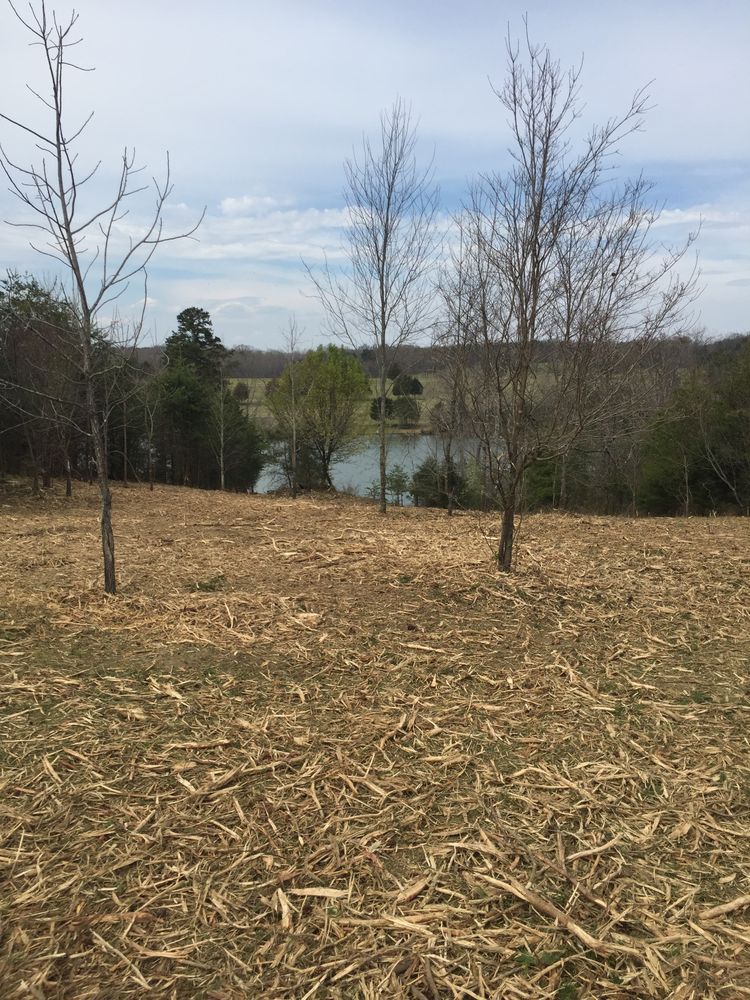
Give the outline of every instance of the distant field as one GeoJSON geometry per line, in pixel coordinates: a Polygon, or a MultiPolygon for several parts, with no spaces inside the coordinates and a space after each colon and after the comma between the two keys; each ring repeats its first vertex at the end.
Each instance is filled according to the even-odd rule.
{"type": "MultiPolygon", "coordinates": [[[[415,397],[420,407],[420,421],[411,431],[430,431],[430,413],[435,404],[440,401],[443,383],[439,374],[416,374],[423,386],[423,395],[415,397]]],[[[272,420],[266,401],[266,386],[272,379],[250,378],[229,380],[232,386],[241,381],[248,385],[250,395],[246,408],[249,415],[262,424],[269,424],[272,420]]],[[[378,424],[369,417],[370,401],[378,395],[377,379],[370,379],[371,395],[362,400],[358,417],[358,425],[360,433],[365,434],[374,433],[378,424]]]]}
{"type": "Polygon", "coordinates": [[[0,997],[242,1000],[495,1000],[734,1000],[750,991],[750,777],[748,657],[750,646],[750,518],[661,520],[539,515],[523,518],[517,574],[499,577],[491,562],[497,520],[399,508],[382,517],[371,503],[319,496],[291,499],[212,493],[172,487],[113,489],[120,592],[113,598],[101,593],[96,490],[79,484],[71,502],[58,493],[35,501],[0,492],[0,997]]]}

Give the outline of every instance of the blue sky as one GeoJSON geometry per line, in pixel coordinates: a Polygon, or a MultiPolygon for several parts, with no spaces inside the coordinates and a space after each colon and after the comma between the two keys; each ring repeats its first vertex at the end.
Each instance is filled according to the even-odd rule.
{"type": "MultiPolygon", "coordinates": [[[[750,329],[750,59],[750,5],[745,2],[554,2],[441,2],[309,0],[183,2],[177,5],[166,0],[79,0],[80,60],[97,70],[70,81],[69,107],[75,118],[93,108],[95,117],[81,144],[81,164],[103,160],[91,198],[104,198],[124,145],[136,146],[139,161],[157,174],[169,150],[175,187],[167,213],[167,223],[181,228],[208,209],[197,240],[163,247],[150,270],[147,328],[161,340],[174,328],[176,313],[190,304],[207,308],[224,343],[278,346],[290,314],[295,312],[309,344],[320,338],[320,315],[300,258],[314,264],[325,251],[336,260],[341,239],[343,164],[365,132],[375,133],[380,112],[398,96],[409,102],[420,125],[420,154],[426,162],[432,155],[445,211],[457,208],[469,180],[482,170],[501,169],[506,162],[507,132],[503,112],[489,85],[503,83],[505,31],[520,32],[527,11],[532,38],[547,44],[565,66],[584,60],[581,82],[586,125],[622,112],[636,88],[649,84],[652,108],[644,131],[622,145],[622,174],[643,172],[654,181],[654,198],[665,208],[658,237],[677,243],[702,220],[699,251],[703,290],[695,318],[711,335],[750,329]]],[[[0,112],[42,120],[23,84],[41,85],[40,60],[6,6],[0,7],[0,112]]],[[[30,252],[24,231],[0,224],[0,268],[13,267],[49,274],[50,266],[30,252]]],[[[0,122],[0,141],[24,162],[33,154],[26,141],[0,122]]],[[[3,189],[0,193],[0,218],[19,221],[24,214],[3,189]]],[[[125,317],[135,308],[141,288],[132,287],[120,302],[125,317]]],[[[129,221],[137,228],[140,212],[135,204],[129,221]]]]}

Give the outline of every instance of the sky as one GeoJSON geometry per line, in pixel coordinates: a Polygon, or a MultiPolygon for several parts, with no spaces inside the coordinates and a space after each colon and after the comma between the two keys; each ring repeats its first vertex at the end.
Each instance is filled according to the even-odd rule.
{"type": "MultiPolygon", "coordinates": [[[[275,0],[274,4],[257,0],[128,0],[77,0],[79,45],[76,58],[93,72],[69,74],[66,104],[71,123],[95,115],[79,142],[79,169],[102,163],[86,194],[91,206],[104,204],[113,187],[124,146],[135,148],[145,181],[162,175],[168,151],[173,187],[164,215],[167,232],[182,232],[206,215],[194,238],[162,245],[150,266],[143,343],[162,342],[176,326],[176,314],[190,305],[207,309],[227,346],[280,347],[292,314],[309,346],[327,339],[305,263],[316,269],[326,255],[334,264],[344,262],[344,162],[366,135],[376,136],[380,114],[398,98],[408,103],[418,124],[420,162],[432,162],[445,217],[459,208],[470,181],[480,173],[507,168],[509,135],[504,111],[492,90],[505,79],[505,37],[522,33],[526,14],[532,40],[546,45],[565,68],[583,62],[581,77],[582,129],[623,112],[637,88],[648,88],[650,108],[644,130],[623,142],[618,165],[623,177],[643,174],[653,182],[653,201],[663,210],[656,233],[664,245],[678,245],[700,225],[697,243],[702,293],[694,309],[694,322],[710,336],[750,330],[750,4],[745,0],[663,0],[659,2],[596,0],[493,2],[486,0],[275,0]]],[[[42,129],[46,112],[27,89],[45,86],[41,58],[5,1],[0,0],[0,112],[42,129]]],[[[29,213],[0,185],[0,273],[11,268],[51,278],[55,266],[29,248],[30,231],[7,223],[29,221],[29,213]]],[[[29,138],[0,119],[0,143],[22,165],[39,157],[29,138]]],[[[124,320],[138,314],[144,288],[133,282],[117,303],[124,320]]],[[[139,230],[153,199],[144,191],[121,226],[139,230]]],[[[55,6],[62,19],[71,9],[62,1],[55,6]]]]}

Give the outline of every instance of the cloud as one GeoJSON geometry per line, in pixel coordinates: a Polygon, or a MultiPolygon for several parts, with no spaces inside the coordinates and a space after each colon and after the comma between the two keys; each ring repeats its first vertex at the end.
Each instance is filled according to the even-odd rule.
{"type": "Polygon", "coordinates": [[[683,208],[663,209],[655,225],[659,227],[675,226],[708,229],[728,229],[736,231],[750,229],[750,210],[746,208],[739,208],[727,209],[717,205],[707,203],[683,208]]]}
{"type": "Polygon", "coordinates": [[[221,215],[228,216],[259,215],[276,209],[279,203],[273,198],[269,196],[245,195],[239,197],[225,197],[220,204],[221,215]]]}
{"type": "Polygon", "coordinates": [[[301,268],[301,260],[320,260],[325,254],[334,258],[338,256],[342,233],[346,223],[346,213],[344,209],[292,208],[259,214],[208,215],[194,240],[175,244],[175,257],[184,260],[204,261],[243,260],[249,262],[285,262],[301,268]]]}
{"type": "Polygon", "coordinates": [[[222,321],[231,320],[243,320],[248,318],[254,316],[262,302],[257,296],[246,298],[246,301],[224,301],[214,306],[213,314],[215,320],[218,316],[222,321]]]}

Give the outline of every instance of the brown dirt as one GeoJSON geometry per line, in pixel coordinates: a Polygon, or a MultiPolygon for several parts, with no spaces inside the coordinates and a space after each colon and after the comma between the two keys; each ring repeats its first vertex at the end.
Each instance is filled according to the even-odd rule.
{"type": "Polygon", "coordinates": [[[349,500],[249,498],[167,488],[118,490],[114,499],[120,594],[101,595],[95,493],[82,486],[72,504],[57,496],[38,502],[0,497],[0,997],[337,998],[731,998],[750,995],[750,753],[747,724],[750,713],[750,520],[631,520],[544,514],[523,521],[518,573],[502,578],[491,567],[492,520],[397,509],[382,520],[370,505],[349,500]]]}

